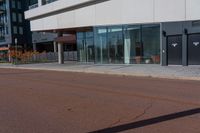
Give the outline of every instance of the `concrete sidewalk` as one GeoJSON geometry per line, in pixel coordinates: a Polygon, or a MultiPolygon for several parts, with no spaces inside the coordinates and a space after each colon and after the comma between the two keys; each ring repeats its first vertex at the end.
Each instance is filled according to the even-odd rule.
{"type": "Polygon", "coordinates": [[[146,77],[163,78],[174,79],[195,80],[200,80],[200,66],[190,66],[186,67],[180,66],[163,66],[151,64],[144,64],[124,65],[108,65],[90,64],[86,64],[74,62],[65,62],[65,64],[61,65],[57,63],[50,63],[32,64],[18,65],[4,64],[0,64],[0,68],[8,68],[21,69],[42,70],[64,71],[69,72],[82,72],[87,73],[108,74],[117,75],[128,76],[139,76],[146,77]]]}

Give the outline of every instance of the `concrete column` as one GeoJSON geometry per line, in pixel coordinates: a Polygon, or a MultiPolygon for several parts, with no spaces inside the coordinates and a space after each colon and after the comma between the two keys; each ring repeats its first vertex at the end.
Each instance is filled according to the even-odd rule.
{"type": "Polygon", "coordinates": [[[57,49],[58,47],[56,42],[55,41],[53,42],[54,48],[54,53],[57,53],[57,49]]]}
{"type": "MultiPolygon", "coordinates": [[[[36,43],[33,43],[33,51],[36,52],[37,50],[37,48],[36,43]]],[[[36,54],[34,52],[33,59],[35,62],[36,60],[36,54]]]]}
{"type": "Polygon", "coordinates": [[[42,6],[42,0],[38,0],[38,6],[42,6]]]}
{"type": "Polygon", "coordinates": [[[37,51],[37,48],[36,43],[33,43],[33,51],[37,51]]]}
{"type": "Polygon", "coordinates": [[[63,44],[62,43],[58,43],[58,63],[60,64],[64,64],[64,55],[63,44]]]}
{"type": "Polygon", "coordinates": [[[160,33],[160,37],[161,49],[160,47],[161,51],[160,50],[161,54],[161,65],[163,66],[167,66],[168,65],[167,58],[167,31],[166,33],[165,28],[163,24],[161,24],[160,33]]]}
{"type": "Polygon", "coordinates": [[[8,49],[9,47],[8,54],[8,61],[11,62],[12,60],[10,52],[11,52],[10,49],[11,45],[9,43],[8,45],[8,49]]]}
{"type": "MultiPolygon", "coordinates": [[[[60,64],[64,64],[64,55],[63,44],[62,43],[58,43],[58,63],[60,64]]],[[[62,32],[58,32],[58,37],[62,37],[63,35],[63,33],[62,32]]]]}
{"type": "Polygon", "coordinates": [[[161,56],[162,54],[161,59],[162,59],[161,64],[163,66],[167,66],[168,65],[167,60],[167,38],[163,36],[162,38],[162,42],[161,40],[162,44],[161,54],[162,52],[161,56]]]}
{"type": "Polygon", "coordinates": [[[188,55],[188,51],[187,44],[188,41],[187,37],[186,28],[183,34],[182,41],[182,65],[184,66],[188,66],[188,57],[187,59],[188,55]]]}

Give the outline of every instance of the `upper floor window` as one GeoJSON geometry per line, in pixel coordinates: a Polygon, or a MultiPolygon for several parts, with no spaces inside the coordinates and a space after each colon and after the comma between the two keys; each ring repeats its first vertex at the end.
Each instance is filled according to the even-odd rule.
{"type": "Polygon", "coordinates": [[[18,9],[22,9],[21,1],[18,1],[18,9]]]}
{"type": "Polygon", "coordinates": [[[20,22],[24,21],[22,19],[22,14],[20,12],[18,15],[18,21],[20,22]]]}
{"type": "Polygon", "coordinates": [[[48,4],[53,2],[58,0],[42,0],[42,5],[48,4]]]}
{"type": "Polygon", "coordinates": [[[18,34],[17,26],[13,26],[13,32],[14,34],[18,34]]]}
{"type": "Polygon", "coordinates": [[[38,0],[29,0],[29,9],[33,9],[38,7],[38,0]]]}
{"type": "Polygon", "coordinates": [[[12,0],[12,8],[16,8],[16,1],[14,0],[12,0]]]}
{"type": "Polygon", "coordinates": [[[19,34],[23,35],[23,27],[19,27],[19,34]]]}
{"type": "Polygon", "coordinates": [[[15,12],[12,13],[12,18],[13,22],[16,22],[17,20],[17,16],[15,12]]]}

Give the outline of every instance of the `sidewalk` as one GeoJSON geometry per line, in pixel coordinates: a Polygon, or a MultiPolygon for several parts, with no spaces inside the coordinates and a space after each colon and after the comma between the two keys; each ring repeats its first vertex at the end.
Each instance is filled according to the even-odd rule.
{"type": "Polygon", "coordinates": [[[81,72],[88,73],[109,74],[116,75],[131,76],[138,76],[147,77],[162,78],[175,79],[196,80],[200,80],[200,66],[190,66],[186,67],[180,66],[163,66],[151,64],[145,64],[125,65],[108,65],[88,64],[82,64],[75,62],[65,62],[65,64],[61,65],[57,63],[48,63],[34,64],[18,65],[4,64],[0,64],[0,68],[8,68],[21,69],[42,70],[64,71],[67,72],[81,72]]]}

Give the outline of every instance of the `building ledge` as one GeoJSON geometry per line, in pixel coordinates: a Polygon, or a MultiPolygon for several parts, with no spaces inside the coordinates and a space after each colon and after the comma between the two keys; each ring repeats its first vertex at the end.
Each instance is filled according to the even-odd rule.
{"type": "Polygon", "coordinates": [[[63,43],[72,44],[76,44],[76,36],[74,35],[66,35],[68,36],[64,36],[55,38],[55,41],[59,43],[63,43]]]}
{"type": "Polygon", "coordinates": [[[60,0],[53,2],[49,4],[43,5],[32,9],[25,12],[25,19],[32,20],[34,19],[43,17],[56,14],[60,12],[73,10],[79,8],[91,5],[91,4],[95,4],[100,3],[106,1],[110,1],[108,0],[101,0],[103,1],[95,0],[81,0],[81,3],[80,1],[68,0],[70,1],[63,0],[60,0]]]}

